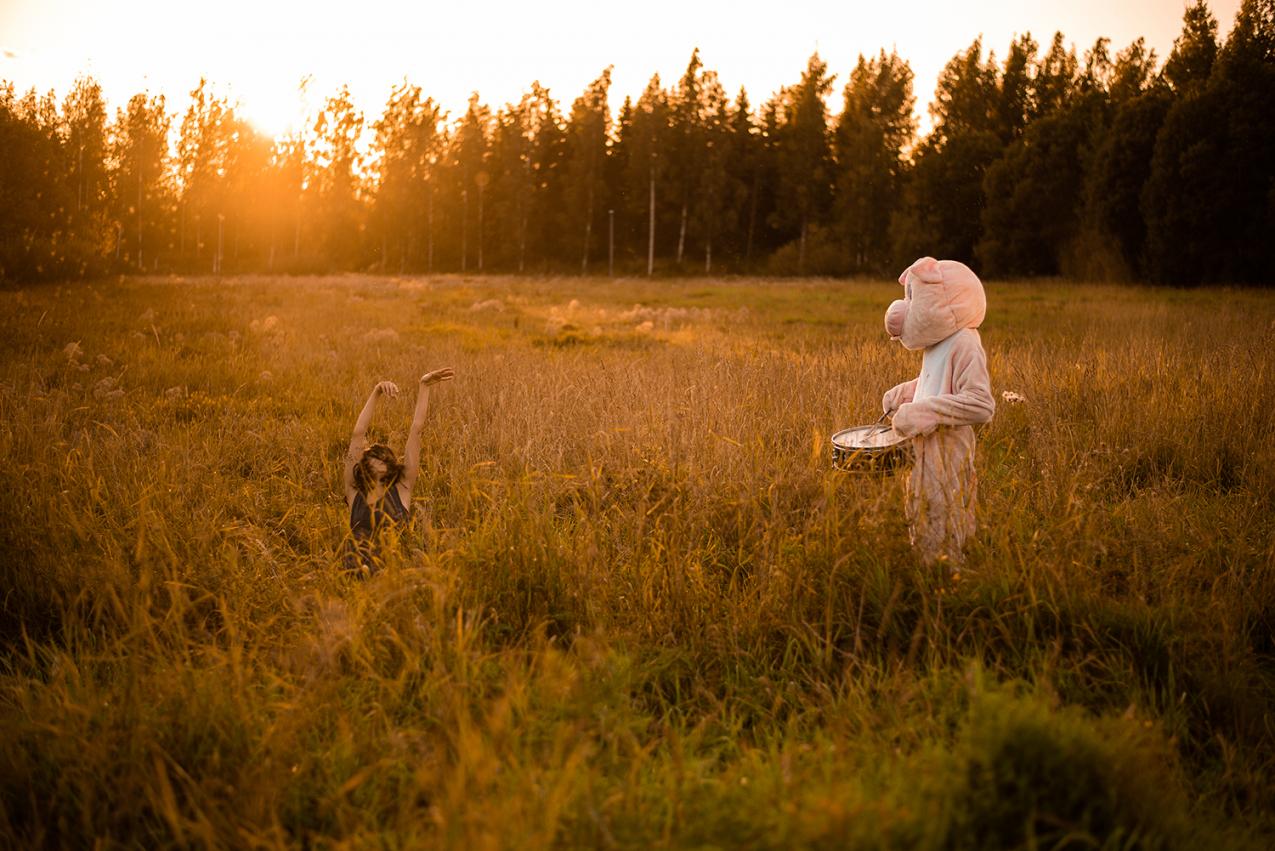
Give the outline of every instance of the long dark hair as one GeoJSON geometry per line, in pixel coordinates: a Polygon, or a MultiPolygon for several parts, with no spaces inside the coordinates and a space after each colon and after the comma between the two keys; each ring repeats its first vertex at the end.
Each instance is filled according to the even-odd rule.
{"type": "Polygon", "coordinates": [[[377,480],[377,475],[368,462],[373,458],[382,461],[387,469],[382,481],[387,489],[395,485],[403,474],[404,466],[398,462],[394,451],[389,447],[379,442],[368,447],[363,453],[354,469],[353,476],[356,489],[366,496],[369,490],[377,480]]]}

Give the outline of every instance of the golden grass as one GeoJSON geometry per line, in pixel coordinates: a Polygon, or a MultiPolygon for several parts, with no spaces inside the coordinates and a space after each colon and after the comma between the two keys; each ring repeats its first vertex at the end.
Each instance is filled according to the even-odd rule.
{"type": "MultiPolygon", "coordinates": [[[[1024,395],[980,432],[980,526],[966,577],[955,583],[918,567],[906,545],[899,481],[830,473],[826,437],[837,428],[876,420],[881,391],[917,372],[920,357],[886,343],[880,317],[896,288],[881,282],[418,278],[345,278],[135,279],[0,293],[3,602],[0,606],[0,844],[83,847],[839,847],[1260,847],[1272,838],[1275,654],[1275,296],[1238,290],[1168,291],[1045,283],[992,284],[984,333],[994,388],[1024,395]],[[435,393],[417,497],[425,506],[381,577],[359,584],[337,574],[346,519],[338,464],[357,410],[376,379],[403,383],[445,364],[459,377],[435,393]]],[[[412,400],[383,403],[373,429],[401,448],[412,400]]]]}

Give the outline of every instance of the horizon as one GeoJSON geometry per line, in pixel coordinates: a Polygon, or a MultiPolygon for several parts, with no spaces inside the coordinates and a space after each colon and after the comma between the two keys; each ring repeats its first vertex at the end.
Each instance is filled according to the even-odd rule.
{"type": "MultiPolygon", "coordinates": [[[[590,20],[587,5],[573,0],[551,4],[561,14],[532,17],[521,5],[503,4],[506,13],[484,12],[478,33],[479,12],[450,8],[411,8],[400,0],[381,0],[366,7],[356,23],[324,15],[337,4],[278,4],[262,10],[242,0],[231,0],[221,21],[197,21],[190,5],[177,20],[158,0],[129,0],[124,11],[67,0],[0,2],[0,78],[20,93],[33,89],[63,98],[80,75],[94,78],[112,110],[139,92],[164,96],[170,114],[180,115],[201,77],[259,132],[278,140],[303,129],[327,98],[348,85],[354,105],[369,119],[381,114],[393,86],[406,80],[441,105],[450,124],[462,117],[471,92],[494,111],[516,100],[538,80],[564,108],[606,67],[614,67],[609,107],[614,116],[626,97],[636,98],[655,73],[669,87],[680,77],[693,50],[698,48],[705,67],[717,72],[732,102],[744,87],[753,108],[799,78],[809,57],[817,52],[836,77],[829,103],[836,114],[846,78],[858,57],[894,51],[913,68],[915,108],[922,136],[930,129],[929,111],[938,74],[949,59],[981,36],[985,53],[1001,58],[1014,35],[1027,32],[1044,48],[1057,30],[1080,57],[1100,37],[1109,37],[1112,56],[1142,36],[1162,64],[1181,28],[1182,0],[1143,0],[1122,4],[1037,0],[1024,4],[995,0],[970,11],[927,2],[928,16],[914,7],[871,8],[866,4],[792,3],[782,22],[759,21],[765,3],[710,3],[687,9],[659,0],[643,21],[632,22],[627,40],[614,35],[626,22],[590,20]],[[447,47],[421,55],[414,48],[442,29],[476,35],[451,39],[447,47]],[[690,18],[675,36],[654,33],[673,9],[690,18]],[[178,38],[191,26],[204,26],[205,39],[193,49],[178,38]],[[382,31],[369,23],[397,13],[401,24],[382,31]],[[757,32],[766,32],[765,56],[758,56],[757,32]],[[709,20],[720,9],[735,14],[734,20],[709,20]],[[68,34],[64,27],[69,14],[81,24],[68,34]],[[817,26],[830,14],[834,27],[817,26]]],[[[1224,40],[1230,29],[1240,0],[1209,3],[1224,40]]]]}

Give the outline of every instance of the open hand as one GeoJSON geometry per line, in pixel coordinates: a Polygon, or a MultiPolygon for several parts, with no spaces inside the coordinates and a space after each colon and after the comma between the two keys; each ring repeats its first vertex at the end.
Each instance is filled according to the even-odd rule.
{"type": "Polygon", "coordinates": [[[374,394],[387,396],[390,398],[396,398],[399,392],[397,385],[390,381],[381,381],[374,388],[374,394]]]}
{"type": "Polygon", "coordinates": [[[421,385],[426,386],[454,379],[454,368],[443,368],[425,373],[420,380],[421,385]]]}

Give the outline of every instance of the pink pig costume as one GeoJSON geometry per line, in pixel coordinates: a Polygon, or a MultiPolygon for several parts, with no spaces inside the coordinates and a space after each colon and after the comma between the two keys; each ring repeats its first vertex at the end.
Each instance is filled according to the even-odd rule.
{"type": "Polygon", "coordinates": [[[977,490],[974,425],[991,421],[995,409],[983,347],[977,328],[985,317],[986,299],[980,279],[962,262],[924,257],[912,264],[898,279],[905,288],[905,298],[891,303],[884,320],[888,334],[909,350],[924,349],[920,376],[886,391],[882,402],[885,413],[893,413],[893,428],[901,435],[913,438],[914,464],[908,480],[906,510],[912,544],[927,565],[944,561],[954,570],[962,564],[964,542],[974,533],[977,490]]]}

